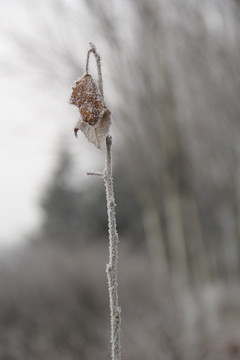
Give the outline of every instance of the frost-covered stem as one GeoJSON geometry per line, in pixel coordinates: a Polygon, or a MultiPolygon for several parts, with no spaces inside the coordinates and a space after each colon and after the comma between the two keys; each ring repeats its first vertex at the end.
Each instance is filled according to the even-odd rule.
{"type": "Polygon", "coordinates": [[[91,53],[93,53],[95,57],[97,65],[98,75],[98,79],[99,89],[102,96],[103,97],[104,97],[103,90],[103,84],[101,68],[101,58],[99,54],[97,53],[95,45],[92,43],[90,43],[91,48],[89,50],[87,54],[86,67],[86,73],[88,73],[89,63],[89,58],[91,53]]]}
{"type": "MultiPolygon", "coordinates": [[[[113,186],[112,169],[112,161],[111,154],[112,138],[108,135],[106,138],[106,154],[105,167],[103,172],[95,171],[88,172],[87,175],[93,175],[103,177],[106,191],[106,193],[108,220],[109,244],[109,262],[106,267],[109,294],[110,308],[111,332],[111,360],[121,360],[120,337],[121,315],[121,309],[118,303],[118,287],[117,274],[118,252],[118,236],[116,226],[115,202],[113,186]]],[[[86,67],[86,73],[88,73],[90,53],[93,53],[97,62],[99,89],[103,99],[104,98],[103,89],[103,84],[101,68],[101,59],[94,44],[90,43],[91,48],[89,50],[87,54],[86,67]]]]}
{"type": "Polygon", "coordinates": [[[87,175],[92,175],[99,176],[103,177],[106,191],[107,208],[108,218],[109,244],[109,262],[106,267],[106,271],[107,275],[110,306],[111,334],[111,360],[120,360],[121,358],[120,336],[121,320],[121,309],[118,303],[118,287],[117,274],[118,252],[118,235],[116,225],[115,200],[113,187],[112,166],[111,148],[112,144],[112,137],[108,136],[106,138],[106,154],[105,167],[103,172],[96,171],[88,172],[87,171],[87,175]]]}
{"type": "Polygon", "coordinates": [[[106,139],[106,160],[104,172],[103,176],[106,190],[107,209],[108,217],[109,245],[109,262],[107,265],[106,269],[108,281],[108,285],[110,304],[111,328],[112,360],[121,360],[120,341],[121,311],[118,302],[118,288],[117,273],[118,251],[118,235],[116,227],[115,200],[113,187],[112,168],[111,147],[112,143],[112,139],[109,135],[106,139]]]}

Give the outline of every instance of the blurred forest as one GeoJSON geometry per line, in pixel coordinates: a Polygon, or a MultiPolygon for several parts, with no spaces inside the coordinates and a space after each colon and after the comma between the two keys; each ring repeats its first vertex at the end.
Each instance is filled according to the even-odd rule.
{"type": "MultiPolygon", "coordinates": [[[[73,2],[51,0],[36,6],[26,0],[29,15],[39,28],[39,38],[33,41],[30,35],[13,34],[12,38],[24,61],[41,69],[43,78],[50,76],[62,87],[71,87],[72,82],[83,73],[84,61],[76,51],[78,35],[82,30],[81,16],[90,16],[96,45],[103,58],[106,75],[105,98],[113,113],[114,159],[114,176],[117,206],[118,229],[120,238],[120,301],[123,311],[123,359],[216,360],[240,359],[240,353],[240,144],[239,140],[240,130],[240,6],[238,1],[231,0],[175,0],[168,2],[161,0],[140,0],[100,2],[96,0],[73,2]]],[[[70,149],[64,148],[60,153],[55,172],[43,196],[41,205],[45,215],[42,227],[31,238],[29,244],[8,254],[7,259],[2,259],[0,278],[2,289],[0,296],[0,359],[75,359],[106,358],[109,348],[108,302],[105,275],[105,264],[107,260],[107,224],[104,186],[101,181],[90,179],[80,187],[72,178],[74,160],[70,149]]]]}

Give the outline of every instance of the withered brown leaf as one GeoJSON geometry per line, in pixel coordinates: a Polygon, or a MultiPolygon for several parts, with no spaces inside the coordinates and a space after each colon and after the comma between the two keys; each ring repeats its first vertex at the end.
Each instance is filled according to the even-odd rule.
{"type": "Polygon", "coordinates": [[[111,113],[104,103],[103,98],[95,82],[90,74],[85,74],[81,79],[76,82],[70,99],[70,103],[76,105],[79,109],[81,116],[81,118],[76,125],[74,131],[76,136],[79,129],[82,131],[90,142],[94,144],[97,148],[101,149],[101,145],[105,139],[108,134],[111,123],[111,113]]]}

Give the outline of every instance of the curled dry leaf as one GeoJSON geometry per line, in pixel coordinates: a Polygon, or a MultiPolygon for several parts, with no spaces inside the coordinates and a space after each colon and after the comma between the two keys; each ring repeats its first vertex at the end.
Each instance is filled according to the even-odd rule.
{"type": "Polygon", "coordinates": [[[101,146],[105,139],[108,134],[111,123],[111,113],[104,103],[103,98],[95,82],[90,74],[85,74],[81,79],[76,82],[70,99],[70,103],[76,105],[79,109],[82,118],[78,121],[74,130],[76,137],[79,130],[83,132],[87,138],[89,142],[93,143],[97,148],[101,149],[101,146]]]}

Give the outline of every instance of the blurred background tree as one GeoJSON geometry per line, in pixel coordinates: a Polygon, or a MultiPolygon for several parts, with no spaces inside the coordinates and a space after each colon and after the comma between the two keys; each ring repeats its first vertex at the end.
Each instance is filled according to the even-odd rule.
{"type": "MultiPolygon", "coordinates": [[[[119,141],[116,153],[118,174],[124,173],[126,186],[120,198],[125,200],[119,210],[126,214],[126,209],[132,209],[128,223],[130,236],[135,244],[144,240],[154,264],[164,271],[181,274],[184,281],[188,282],[221,278],[226,279],[239,276],[239,165],[238,127],[239,115],[239,68],[238,55],[240,51],[238,30],[239,18],[239,5],[234,2],[205,1],[198,4],[188,1],[175,1],[167,6],[160,0],[123,2],[121,6],[115,1],[106,4],[95,1],[68,4],[63,1],[53,1],[36,6],[27,2],[32,22],[40,28],[38,40],[33,42],[30,37],[13,34],[13,40],[27,59],[30,55],[47,78],[49,72],[64,87],[81,74],[83,66],[76,51],[76,40],[82,26],[79,20],[86,14],[91,20],[88,25],[98,32],[94,39],[100,39],[104,50],[106,97],[114,113],[114,130],[119,141]],[[134,234],[133,228],[141,229],[134,234]],[[50,31],[51,36],[45,41],[50,31]]],[[[60,183],[66,160],[63,155],[55,181],[42,206],[48,215],[44,231],[48,232],[48,237],[67,239],[70,231],[74,242],[81,237],[89,237],[88,231],[92,232],[92,238],[98,237],[105,222],[100,188],[90,189],[92,196],[84,189],[81,195],[60,183]],[[51,227],[57,228],[55,221],[62,225],[57,233],[52,233],[51,227]],[[50,212],[58,208],[58,220],[50,212]],[[93,206],[95,196],[99,205],[99,209],[93,206]]]]}
{"type": "MultiPolygon", "coordinates": [[[[95,181],[84,187],[79,188],[79,184],[73,183],[71,177],[73,164],[71,155],[66,148],[60,152],[59,163],[49,186],[44,195],[42,202],[42,207],[45,214],[43,224],[37,236],[39,241],[45,241],[68,247],[86,245],[87,243],[106,242],[107,228],[107,219],[105,199],[105,190],[101,182],[95,181]]],[[[126,180],[121,172],[116,168],[116,181],[115,185],[118,196],[117,200],[118,206],[118,230],[126,241],[133,246],[140,248],[143,246],[144,238],[142,223],[139,218],[140,208],[126,180]]]]}

